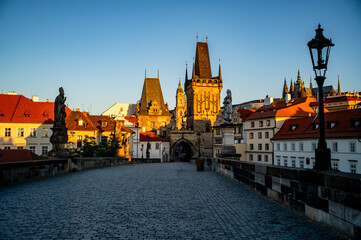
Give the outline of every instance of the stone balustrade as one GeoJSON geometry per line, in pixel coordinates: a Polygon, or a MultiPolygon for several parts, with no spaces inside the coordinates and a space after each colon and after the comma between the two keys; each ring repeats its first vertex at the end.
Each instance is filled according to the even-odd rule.
{"type": "Polygon", "coordinates": [[[354,239],[361,239],[361,175],[355,174],[344,173],[333,171],[318,171],[306,169],[299,169],[254,163],[223,159],[205,159],[205,169],[211,170],[236,180],[246,185],[250,188],[269,198],[302,214],[315,221],[325,225],[354,239]]]}

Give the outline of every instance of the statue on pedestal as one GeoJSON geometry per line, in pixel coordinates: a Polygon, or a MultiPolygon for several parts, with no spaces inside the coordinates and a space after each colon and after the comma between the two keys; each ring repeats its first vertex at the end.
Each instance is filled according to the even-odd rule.
{"type": "Polygon", "coordinates": [[[60,157],[68,157],[69,153],[65,148],[65,144],[68,142],[68,138],[66,125],[65,120],[66,116],[65,105],[66,98],[64,95],[64,91],[62,87],[60,87],[59,90],[59,95],[56,97],[54,107],[54,124],[52,130],[52,136],[50,137],[50,141],[53,145],[52,154],[57,156],[60,157]]]}
{"type": "Polygon", "coordinates": [[[223,102],[224,106],[224,112],[223,117],[226,123],[228,123],[232,122],[232,96],[231,91],[229,88],[227,91],[227,96],[225,97],[223,102]]]}

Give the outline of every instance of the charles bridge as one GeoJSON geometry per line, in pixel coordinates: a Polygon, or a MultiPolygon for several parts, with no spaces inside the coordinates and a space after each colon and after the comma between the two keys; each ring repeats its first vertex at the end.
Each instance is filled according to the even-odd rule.
{"type": "MultiPolygon", "coordinates": [[[[107,165],[123,165],[76,172],[21,184],[0,187],[0,239],[345,239],[345,235],[357,239],[359,232],[360,218],[358,202],[360,198],[360,179],[314,172],[310,171],[308,175],[299,171],[269,166],[241,163],[230,160],[214,159],[206,159],[204,166],[208,171],[197,172],[194,165],[182,162],[168,163],[134,164],[108,159],[107,165]],[[317,181],[321,192],[315,192],[313,181],[317,181]],[[332,226],[331,230],[323,225],[332,226]],[[332,186],[328,183],[333,180],[332,186]]],[[[98,162],[88,165],[78,160],[78,170],[104,166],[98,162]]],[[[66,167],[65,163],[58,162],[52,171],[66,167]]],[[[27,166],[34,169],[46,169],[43,162],[42,166],[27,166]]],[[[67,171],[74,170],[74,163],[68,163],[67,171]]]]}

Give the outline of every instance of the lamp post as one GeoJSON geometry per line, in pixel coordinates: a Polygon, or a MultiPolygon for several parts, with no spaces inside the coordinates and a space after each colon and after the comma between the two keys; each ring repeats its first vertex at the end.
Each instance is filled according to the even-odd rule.
{"type": "Polygon", "coordinates": [[[325,135],[324,111],[323,94],[323,85],[326,78],[325,75],[327,68],[328,60],[330,52],[330,48],[334,45],[331,40],[324,37],[323,34],[323,30],[320,24],[316,30],[316,36],[307,44],[309,48],[310,53],[314,71],[316,76],[315,79],[317,83],[318,87],[318,93],[319,131],[319,137],[318,146],[315,151],[315,160],[316,160],[314,168],[317,170],[331,170],[331,157],[330,150],[327,146],[325,135]]]}

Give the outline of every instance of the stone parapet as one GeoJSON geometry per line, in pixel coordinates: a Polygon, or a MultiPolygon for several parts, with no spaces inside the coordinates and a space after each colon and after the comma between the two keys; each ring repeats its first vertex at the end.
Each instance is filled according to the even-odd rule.
{"type": "Polygon", "coordinates": [[[71,172],[84,170],[89,169],[121,165],[129,163],[128,159],[122,158],[98,158],[94,157],[92,158],[73,158],[75,159],[67,158],[54,158],[45,160],[41,160],[21,162],[0,163],[0,185],[7,185],[23,183],[29,182],[40,179],[45,178],[51,177],[64,174],[71,172]]]}
{"type": "Polygon", "coordinates": [[[306,169],[296,169],[278,166],[272,166],[254,163],[215,158],[211,160],[209,159],[205,161],[206,169],[212,170],[226,176],[234,179],[244,184],[263,195],[306,216],[314,221],[318,222],[325,225],[354,239],[361,239],[361,175],[328,171],[318,171],[306,169]]]}

